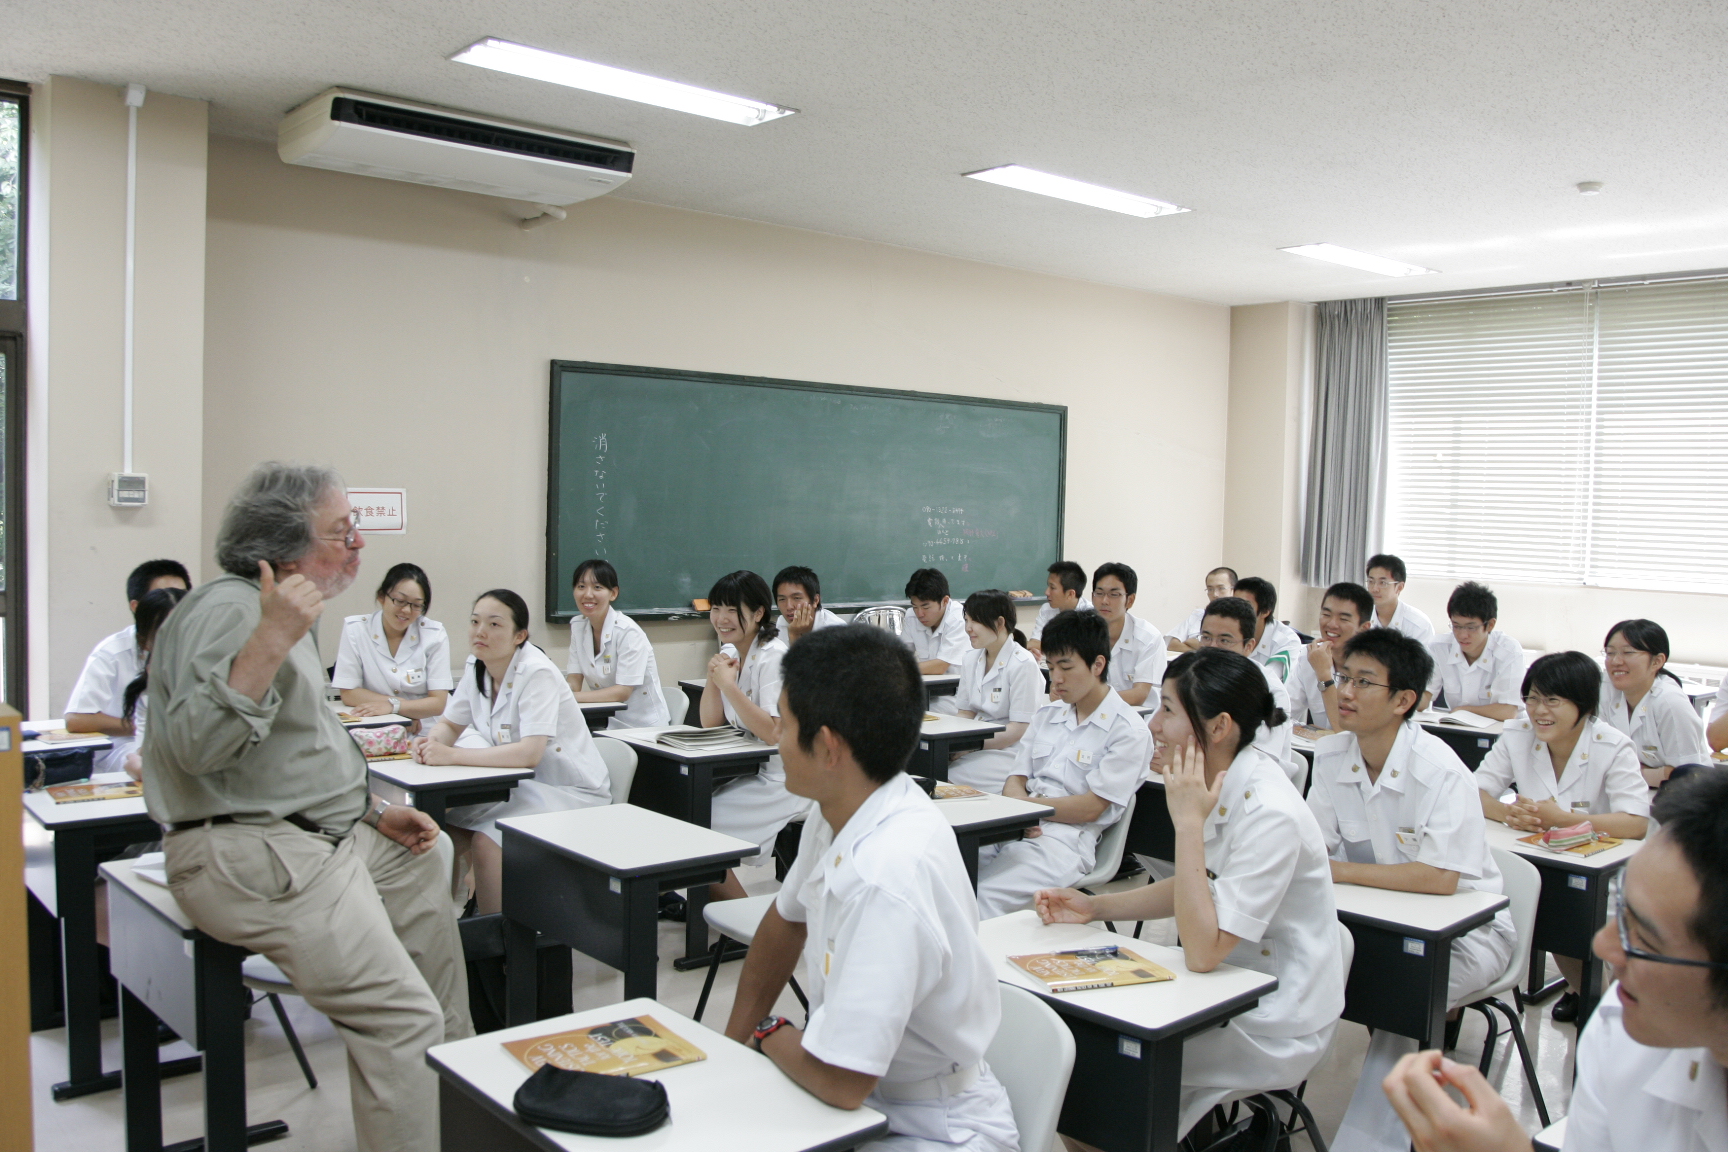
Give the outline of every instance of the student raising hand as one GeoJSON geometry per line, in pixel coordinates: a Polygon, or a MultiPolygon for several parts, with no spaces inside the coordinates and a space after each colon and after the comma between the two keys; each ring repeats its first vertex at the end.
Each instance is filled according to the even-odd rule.
{"type": "Polygon", "coordinates": [[[1532,1143],[1503,1099],[1499,1096],[1475,1067],[1459,1064],[1432,1050],[1406,1054],[1383,1081],[1383,1088],[1409,1133],[1418,1152],[1529,1152],[1532,1143]],[[1466,1100],[1462,1107],[1445,1091],[1446,1086],[1456,1089],[1466,1100]]]}

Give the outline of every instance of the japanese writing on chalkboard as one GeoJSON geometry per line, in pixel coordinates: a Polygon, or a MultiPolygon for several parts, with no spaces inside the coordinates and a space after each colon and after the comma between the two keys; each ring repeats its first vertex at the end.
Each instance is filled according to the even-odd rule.
{"type": "Polygon", "coordinates": [[[968,521],[964,518],[965,508],[950,506],[922,506],[922,519],[930,537],[922,541],[921,563],[960,564],[960,572],[970,571],[970,553],[959,550],[964,543],[956,534],[974,537],[984,534],[978,530],[967,527],[968,521]]]}
{"type": "Polygon", "coordinates": [[[607,540],[609,525],[608,513],[606,505],[609,492],[607,478],[609,470],[609,435],[603,432],[592,438],[593,456],[592,479],[593,487],[595,555],[602,558],[608,555],[607,540]]]}

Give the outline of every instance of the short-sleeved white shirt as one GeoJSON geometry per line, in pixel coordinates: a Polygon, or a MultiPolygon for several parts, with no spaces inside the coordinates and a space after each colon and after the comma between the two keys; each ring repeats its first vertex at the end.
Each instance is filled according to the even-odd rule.
{"type": "Polygon", "coordinates": [[[1308,770],[1307,759],[1292,749],[1293,728],[1296,722],[1291,711],[1292,706],[1289,692],[1273,667],[1260,666],[1275,706],[1285,712],[1287,720],[1281,725],[1269,728],[1264,726],[1257,729],[1252,743],[1285,768],[1286,776],[1300,789],[1300,782],[1308,770]]]}
{"type": "MultiPolygon", "coordinates": [[[[843,626],[849,623],[845,619],[825,607],[818,607],[813,614],[813,620],[810,632],[836,626],[843,626]]],[[[787,621],[783,615],[779,619],[778,625],[780,639],[790,641],[790,630],[787,621]]]]}
{"type": "Polygon", "coordinates": [[[1271,667],[1278,672],[1281,680],[1287,683],[1292,670],[1298,662],[1305,659],[1303,652],[1304,646],[1299,635],[1289,626],[1277,620],[1268,620],[1260,641],[1249,655],[1253,661],[1263,666],[1271,667]]]}
{"type": "MultiPolygon", "coordinates": [[[[772,639],[764,643],[759,636],[752,643],[740,663],[737,680],[740,689],[750,701],[773,716],[778,717],[779,700],[782,692],[781,663],[788,649],[784,638],[777,635],[772,639]]],[[[729,723],[740,727],[744,726],[732,702],[723,695],[722,700],[724,712],[729,723]]]]}
{"type": "Polygon", "coordinates": [[[1599,714],[1604,720],[1630,737],[1636,754],[1645,767],[1658,767],[1692,763],[1710,763],[1704,721],[1681,686],[1667,676],[1658,674],[1651,689],[1629,715],[1624,695],[1604,676],[1599,714]]]}
{"type": "Polygon", "coordinates": [[[1278,978],[1278,988],[1234,1022],[1250,1034],[1280,1037],[1306,1037],[1338,1020],[1344,1005],[1344,969],[1329,860],[1317,821],[1278,763],[1252,745],[1238,753],[1225,774],[1218,802],[1203,823],[1205,865],[1219,928],[1241,939],[1224,961],[1278,978]]]}
{"type": "Polygon", "coordinates": [[[1389,627],[1426,645],[1431,644],[1435,637],[1435,630],[1429,617],[1404,599],[1400,598],[1390,623],[1380,625],[1377,607],[1370,615],[1370,627],[1389,627]]]}
{"type": "Polygon", "coordinates": [[[1609,987],[1578,1039],[1577,1072],[1562,1152],[1719,1152],[1728,1147],[1728,1078],[1708,1048],[1658,1048],[1641,1045],[1626,1033],[1617,984],[1609,987]]]}
{"type": "Polygon", "coordinates": [[[1719,687],[1708,716],[1708,723],[1714,723],[1728,713],[1728,674],[1725,674],[1719,687]]]}
{"type": "Polygon", "coordinates": [[[1291,703],[1290,714],[1294,723],[1330,729],[1331,723],[1325,707],[1324,695],[1306,649],[1298,651],[1298,658],[1293,665],[1286,683],[1291,703]]]}
{"type": "Polygon", "coordinates": [[[1128,800],[1149,775],[1151,736],[1146,723],[1112,688],[1085,721],[1078,720],[1075,706],[1062,701],[1049,701],[1039,708],[1016,749],[1016,762],[1009,775],[1026,776],[1029,795],[1050,798],[1094,793],[1109,804],[1097,820],[1076,827],[1094,837],[1119,819],[1128,800]]]}
{"type": "Polygon", "coordinates": [[[439,622],[421,616],[409,624],[394,654],[390,653],[380,610],[367,615],[346,616],[340,636],[332,683],[338,689],[360,688],[401,699],[422,699],[432,691],[452,689],[449,643],[445,627],[439,622]]]}
{"type": "MultiPolygon", "coordinates": [[[[1030,641],[1040,641],[1045,626],[1059,613],[1047,600],[1040,608],[1027,634],[1030,641]]],[[[1085,594],[1081,592],[1075,611],[1094,610],[1094,605],[1085,594]]]]}
{"type": "Polygon", "coordinates": [[[1043,678],[1035,657],[1011,639],[1004,643],[995,660],[987,663],[987,651],[981,648],[970,649],[962,660],[955,700],[958,710],[973,713],[977,718],[999,723],[1030,723],[1035,713],[1046,701],[1043,678]]]}
{"type": "Polygon", "coordinates": [[[1178,640],[1193,641],[1198,638],[1202,627],[1206,605],[1201,605],[1190,613],[1176,631],[1172,633],[1178,640]]]}
{"type": "MultiPolygon", "coordinates": [[[[119,719],[124,711],[124,691],[144,667],[144,655],[138,651],[135,626],[130,625],[101,641],[90,653],[74,686],[65,713],[93,714],[98,713],[119,719]]],[[[127,755],[140,747],[142,728],[135,715],[135,736],[112,736],[112,748],[96,755],[93,762],[93,772],[122,771],[127,755]]]]}
{"type": "Polygon", "coordinates": [[[913,650],[915,660],[920,663],[933,660],[942,660],[957,669],[970,649],[970,641],[965,630],[962,606],[959,601],[950,598],[938,627],[934,630],[927,628],[917,620],[915,613],[909,607],[902,621],[901,637],[913,650]]]}
{"type": "Polygon", "coordinates": [[[1585,814],[1623,813],[1647,817],[1650,812],[1649,788],[1639,770],[1639,762],[1630,737],[1600,719],[1589,719],[1557,780],[1546,743],[1541,742],[1527,717],[1505,721],[1503,731],[1474,773],[1477,789],[1497,798],[1510,789],[1533,800],[1553,800],[1564,810],[1585,814]]]}
{"type": "Polygon", "coordinates": [[[531,736],[545,736],[548,741],[531,783],[558,789],[587,803],[602,804],[611,802],[609,774],[593,741],[582,712],[557,665],[535,645],[526,642],[519,647],[505,673],[495,701],[476,684],[475,657],[469,656],[462,676],[449,697],[442,719],[461,729],[466,728],[489,747],[503,746],[531,736]]]}
{"type": "Polygon", "coordinates": [[[1446,707],[1455,709],[1467,705],[1512,705],[1523,711],[1519,690],[1526,670],[1522,646],[1507,632],[1496,630],[1488,634],[1483,654],[1472,664],[1467,661],[1457,640],[1449,633],[1430,642],[1429,648],[1435,665],[1428,684],[1428,691],[1438,699],[1443,689],[1446,707]]]}
{"type": "Polygon", "coordinates": [[[1130,612],[1125,614],[1121,635],[1111,649],[1107,677],[1112,688],[1121,693],[1137,683],[1151,684],[1154,694],[1162,682],[1168,658],[1168,646],[1164,635],[1143,619],[1130,612]]]}
{"type": "Polygon", "coordinates": [[[626,701],[626,707],[610,719],[609,728],[633,728],[665,725],[670,722],[664,698],[660,690],[658,669],[653,647],[645,632],[637,622],[609,605],[602,627],[599,653],[594,652],[592,625],[581,616],[572,622],[570,646],[566,674],[583,676],[584,690],[629,686],[634,689],[626,701]]]}

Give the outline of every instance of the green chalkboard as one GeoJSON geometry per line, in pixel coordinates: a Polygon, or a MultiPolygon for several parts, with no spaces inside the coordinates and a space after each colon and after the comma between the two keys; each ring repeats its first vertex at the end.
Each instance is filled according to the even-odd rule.
{"type": "Polygon", "coordinates": [[[576,616],[569,580],[574,566],[592,555],[608,558],[621,574],[619,609],[639,618],[689,615],[720,575],[749,568],[769,580],[785,564],[805,564],[821,574],[824,604],[837,608],[903,601],[905,581],[917,567],[940,567],[959,598],[978,588],[1042,590],[1046,567],[1061,555],[1066,407],[583,362],[552,362],[547,545],[547,617],[556,622],[576,616]]]}

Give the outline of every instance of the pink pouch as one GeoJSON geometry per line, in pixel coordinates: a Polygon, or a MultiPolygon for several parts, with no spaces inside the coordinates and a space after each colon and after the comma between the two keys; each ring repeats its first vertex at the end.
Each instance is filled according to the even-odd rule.
{"type": "Polygon", "coordinates": [[[349,732],[368,760],[408,755],[410,749],[410,739],[407,727],[398,724],[380,727],[350,728],[349,732]]]}

